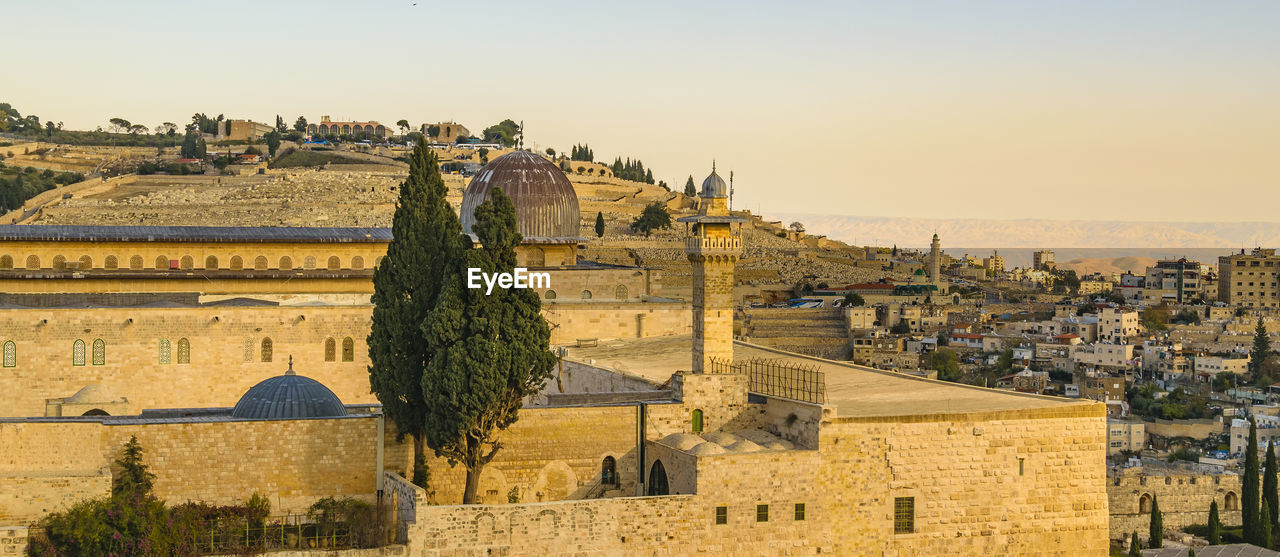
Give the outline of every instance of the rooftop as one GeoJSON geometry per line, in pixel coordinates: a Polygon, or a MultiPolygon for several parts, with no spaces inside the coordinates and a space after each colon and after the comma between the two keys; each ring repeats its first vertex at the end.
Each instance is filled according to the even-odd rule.
{"type": "MultiPolygon", "coordinates": [[[[788,361],[814,367],[825,374],[827,404],[836,407],[838,418],[859,418],[1049,408],[1082,407],[1097,403],[1090,401],[1014,393],[927,379],[781,351],[735,340],[734,359],[762,358],[788,361]]],[[[597,347],[569,349],[569,356],[581,360],[594,360],[596,366],[617,369],[641,376],[657,384],[665,382],[673,372],[691,369],[692,335],[679,335],[653,338],[601,341],[597,347]]]]}
{"type": "Polygon", "coordinates": [[[92,226],[70,225],[0,225],[0,241],[83,241],[96,242],[111,241],[134,242],[245,242],[266,243],[289,242],[326,243],[389,242],[392,238],[391,228],[254,227],[172,226],[92,226]]]}

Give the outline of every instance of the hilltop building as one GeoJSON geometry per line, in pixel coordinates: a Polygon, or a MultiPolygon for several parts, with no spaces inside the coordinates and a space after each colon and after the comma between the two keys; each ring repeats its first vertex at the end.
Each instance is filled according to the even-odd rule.
{"type": "Polygon", "coordinates": [[[422,124],[420,129],[421,133],[434,143],[455,143],[459,137],[472,137],[471,133],[466,127],[451,121],[432,124],[422,124]],[[437,130],[437,135],[431,137],[429,130],[434,126],[437,130]]]}
{"type": "Polygon", "coordinates": [[[1280,308],[1280,290],[1277,286],[1277,273],[1280,268],[1280,258],[1274,249],[1256,248],[1247,254],[1243,250],[1238,254],[1219,257],[1217,287],[1219,300],[1229,305],[1254,308],[1280,308]]]}
{"type": "Polygon", "coordinates": [[[249,120],[227,120],[224,126],[219,126],[217,136],[217,140],[243,141],[255,141],[261,139],[271,132],[275,130],[274,126],[249,120]]]}
{"type": "Polygon", "coordinates": [[[363,134],[384,139],[393,134],[383,125],[375,121],[356,122],[352,121],[331,121],[330,116],[322,116],[320,123],[308,124],[307,128],[308,134],[321,136],[334,135],[344,135],[363,134]]]}
{"type": "Polygon", "coordinates": [[[1053,251],[1045,249],[1033,252],[1033,265],[1031,269],[1041,271],[1052,271],[1056,269],[1055,255],[1053,251]]]}

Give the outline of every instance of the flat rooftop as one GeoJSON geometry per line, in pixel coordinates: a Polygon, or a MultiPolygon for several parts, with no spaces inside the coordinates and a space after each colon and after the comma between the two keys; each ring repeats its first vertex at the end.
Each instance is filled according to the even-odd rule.
{"type": "MultiPolygon", "coordinates": [[[[734,360],[757,358],[795,362],[825,374],[827,404],[837,408],[837,418],[882,417],[1053,408],[1099,404],[1092,401],[1018,393],[921,378],[777,350],[735,340],[734,360]]],[[[581,360],[594,360],[596,366],[629,372],[658,384],[667,380],[673,372],[691,369],[692,335],[680,335],[642,339],[625,339],[602,341],[595,347],[582,348],[568,347],[569,357],[581,360]]]]}

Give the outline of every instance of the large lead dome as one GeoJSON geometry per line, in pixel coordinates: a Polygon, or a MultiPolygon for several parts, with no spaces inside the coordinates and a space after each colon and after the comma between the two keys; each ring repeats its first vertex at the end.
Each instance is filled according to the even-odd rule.
{"type": "Polygon", "coordinates": [[[290,368],[284,375],[268,378],[250,388],[240,399],[232,411],[232,417],[247,419],[313,418],[322,417],[335,417],[347,415],[345,407],[334,393],[318,381],[294,374],[291,362],[290,368]]]}
{"type": "Polygon", "coordinates": [[[512,199],[516,211],[517,225],[525,243],[576,243],[580,241],[580,216],[578,200],[573,186],[561,170],[554,164],[540,156],[524,151],[516,151],[497,158],[484,166],[470,182],[463,196],[460,219],[465,232],[471,234],[475,221],[474,210],[489,197],[493,188],[501,188],[506,195],[512,199]]]}

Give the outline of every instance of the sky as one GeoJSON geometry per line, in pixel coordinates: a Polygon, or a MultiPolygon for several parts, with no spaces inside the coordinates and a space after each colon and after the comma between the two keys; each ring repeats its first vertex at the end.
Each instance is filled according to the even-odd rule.
{"type": "Polygon", "coordinates": [[[722,174],[735,171],[735,207],[764,211],[899,217],[1188,221],[1276,221],[1280,194],[1280,2],[1091,1],[1087,2],[436,2],[431,0],[315,2],[22,2],[7,6],[0,101],[73,129],[93,129],[118,116],[136,123],[187,122],[195,112],[272,122],[276,116],[397,122],[457,121],[476,132],[507,117],[525,124],[526,146],[567,151],[574,143],[588,142],[598,158],[637,157],[675,188],[691,174],[699,184],[715,159],[722,174]]]}

